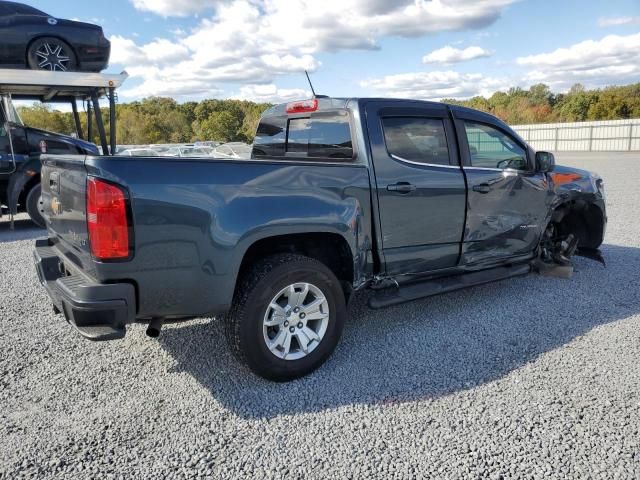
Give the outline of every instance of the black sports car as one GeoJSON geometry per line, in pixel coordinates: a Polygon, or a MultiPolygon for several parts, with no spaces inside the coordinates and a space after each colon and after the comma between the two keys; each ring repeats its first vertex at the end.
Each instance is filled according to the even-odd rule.
{"type": "Polygon", "coordinates": [[[0,67],[9,68],[26,68],[56,71],[89,71],[98,72],[107,67],[110,51],[110,42],[106,39],[100,26],[86,23],[56,18],[25,4],[0,0],[0,67]]]}

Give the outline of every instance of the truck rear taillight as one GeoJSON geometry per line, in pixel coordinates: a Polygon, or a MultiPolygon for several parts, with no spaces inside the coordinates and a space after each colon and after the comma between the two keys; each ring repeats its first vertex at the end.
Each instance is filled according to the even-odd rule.
{"type": "Polygon", "coordinates": [[[291,114],[298,113],[315,112],[318,108],[318,99],[309,99],[311,100],[298,101],[290,103],[286,105],[286,113],[291,114]]]}
{"type": "Polygon", "coordinates": [[[130,226],[127,215],[127,197],[125,192],[122,188],[115,185],[94,177],[87,177],[87,222],[90,248],[93,255],[97,260],[110,260],[125,259],[129,257],[131,252],[130,245],[129,230],[130,226]]]}

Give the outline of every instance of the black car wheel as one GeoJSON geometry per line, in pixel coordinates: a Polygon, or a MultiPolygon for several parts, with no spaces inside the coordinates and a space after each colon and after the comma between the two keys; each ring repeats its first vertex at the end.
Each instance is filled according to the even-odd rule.
{"type": "Polygon", "coordinates": [[[34,41],[29,48],[27,58],[29,68],[37,70],[60,71],[75,71],[77,66],[77,60],[75,54],[70,46],[65,42],[59,39],[52,37],[43,37],[34,41]]]}
{"type": "Polygon", "coordinates": [[[41,228],[45,228],[45,221],[40,211],[41,185],[37,184],[32,188],[27,195],[26,200],[26,209],[31,219],[37,226],[41,228]]]}

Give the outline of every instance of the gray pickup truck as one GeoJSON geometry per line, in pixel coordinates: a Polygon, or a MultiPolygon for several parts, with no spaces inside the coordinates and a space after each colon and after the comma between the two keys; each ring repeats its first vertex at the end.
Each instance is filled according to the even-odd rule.
{"type": "Polygon", "coordinates": [[[605,232],[606,218],[603,179],[586,171],[555,166],[553,154],[533,150],[503,122],[485,113],[461,107],[423,101],[321,98],[272,107],[261,117],[250,160],[155,157],[48,156],[43,159],[42,200],[49,238],[36,243],[35,258],[38,274],[58,311],[87,338],[101,340],[122,338],[130,322],[149,322],[147,333],[157,337],[163,322],[202,316],[221,317],[232,350],[258,375],[280,381],[301,377],[319,367],[336,347],[346,318],[348,300],[358,291],[371,287],[369,306],[377,308],[527,273],[538,264],[564,265],[573,253],[596,257],[605,232]]]}

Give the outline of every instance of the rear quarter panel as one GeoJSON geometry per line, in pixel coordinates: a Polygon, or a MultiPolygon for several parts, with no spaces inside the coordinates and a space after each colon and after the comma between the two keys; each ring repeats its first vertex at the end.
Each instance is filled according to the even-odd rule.
{"type": "Polygon", "coordinates": [[[231,303],[237,274],[244,254],[255,241],[271,236],[295,233],[324,232],[340,234],[347,240],[359,269],[363,272],[371,243],[369,172],[365,166],[306,163],[169,158],[147,158],[89,157],[86,164],[88,173],[115,182],[128,188],[130,192],[135,235],[135,251],[132,261],[116,264],[97,264],[97,275],[100,281],[131,280],[139,286],[139,317],[213,314],[225,311],[231,303]]]}

